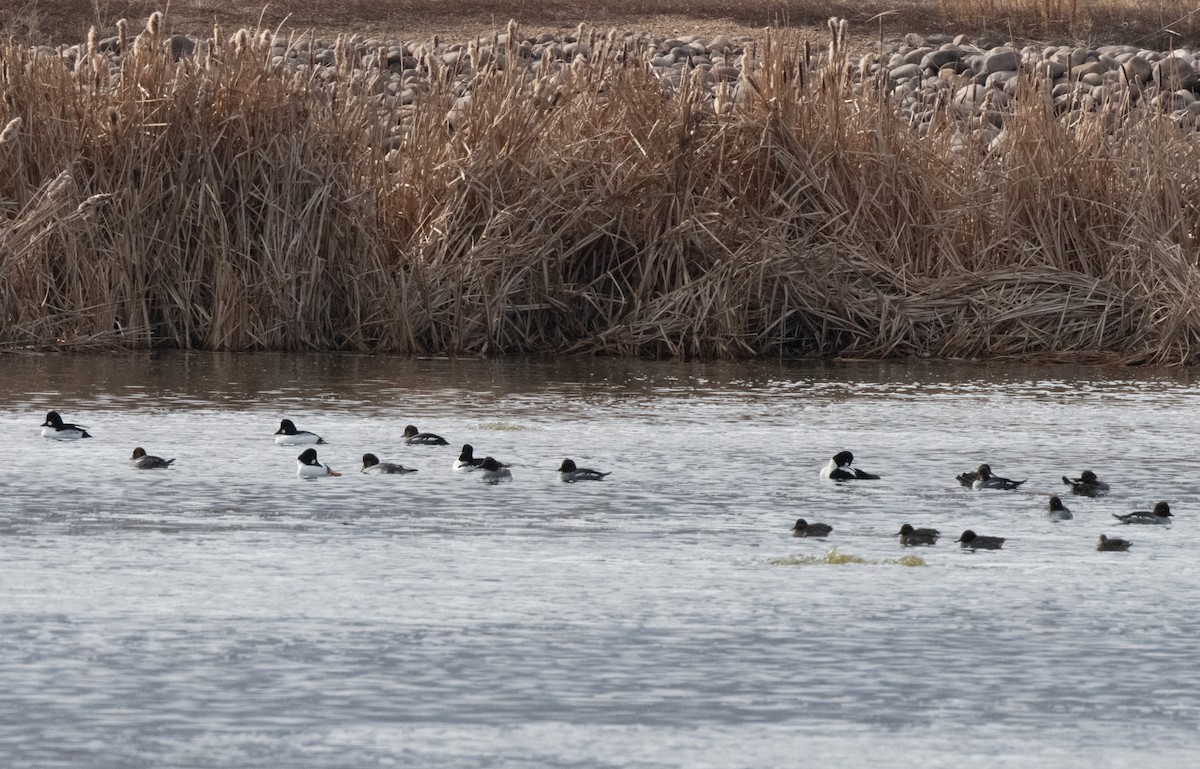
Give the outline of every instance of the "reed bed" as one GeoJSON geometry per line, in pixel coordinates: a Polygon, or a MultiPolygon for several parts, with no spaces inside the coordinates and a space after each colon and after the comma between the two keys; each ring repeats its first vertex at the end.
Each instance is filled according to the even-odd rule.
{"type": "Polygon", "coordinates": [[[1112,107],[1063,119],[1048,98],[1015,101],[1002,138],[991,142],[945,106],[923,133],[904,124],[878,81],[855,75],[837,35],[827,47],[768,33],[742,64],[744,87],[709,87],[689,76],[670,89],[650,73],[645,55],[614,35],[589,34],[590,59],[552,72],[500,66],[517,55],[511,27],[508,52],[464,82],[432,57],[421,60],[429,78],[414,104],[389,98],[378,77],[352,70],[354,39],[339,40],[334,67],[296,72],[273,63],[271,31],[216,32],[191,55],[176,59],[157,18],[136,34],[122,26],[120,67],[113,70],[93,37],[72,69],[56,54],[11,42],[0,46],[4,96],[0,110],[0,349],[182,348],[216,350],[344,350],[456,355],[554,353],[720,358],[775,356],[993,358],[1179,365],[1200,355],[1200,138],[1145,106],[1112,107]]]}

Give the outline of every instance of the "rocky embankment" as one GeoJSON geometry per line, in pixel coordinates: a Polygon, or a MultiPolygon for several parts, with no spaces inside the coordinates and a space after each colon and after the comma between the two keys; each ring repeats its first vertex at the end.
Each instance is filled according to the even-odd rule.
{"type": "MultiPolygon", "coordinates": [[[[919,131],[926,132],[934,115],[947,106],[969,126],[992,138],[1000,133],[1009,107],[1022,98],[1052,98],[1055,112],[1068,120],[1088,112],[1126,113],[1135,108],[1149,108],[1193,130],[1200,124],[1200,50],[1153,51],[1130,45],[1019,47],[1007,45],[983,46],[963,37],[910,35],[884,44],[881,49],[846,63],[849,71],[863,86],[884,80],[899,115],[919,131]]],[[[574,34],[522,36],[512,24],[506,32],[487,38],[465,42],[362,39],[316,40],[239,32],[233,37],[239,47],[256,50],[268,64],[282,72],[329,81],[350,78],[378,97],[381,107],[402,113],[387,147],[396,147],[407,122],[403,116],[437,83],[453,83],[450,119],[463,113],[471,101],[473,80],[484,70],[520,67],[531,77],[557,77],[566,69],[596,68],[600,62],[636,61],[652,70],[667,90],[677,89],[684,79],[722,93],[721,103],[728,109],[746,92],[746,76],[757,68],[763,40],[747,36],[683,37],[670,38],[632,32],[590,32],[581,24],[574,34]]],[[[162,44],[177,58],[203,56],[210,47],[206,41],[176,34],[162,37],[162,44]]],[[[119,73],[123,36],[94,41],[96,51],[106,57],[114,75],[119,73]]],[[[87,44],[43,51],[62,56],[71,67],[86,57],[87,44]]],[[[808,65],[816,69],[831,56],[823,45],[812,47],[808,65]]],[[[834,41],[846,31],[845,23],[830,23],[834,41]]]]}
{"type": "Polygon", "coordinates": [[[875,74],[885,73],[893,98],[902,115],[921,130],[926,130],[939,104],[950,104],[959,115],[976,118],[978,127],[997,135],[1003,126],[1005,111],[1015,99],[1032,96],[1052,99],[1055,112],[1071,120],[1088,111],[1120,114],[1138,106],[1150,107],[1186,127],[1195,128],[1200,117],[1200,50],[1153,51],[1130,45],[1019,47],[1004,45],[984,48],[961,37],[908,35],[903,41],[887,43],[879,55],[866,58],[860,64],[860,71],[875,74]]]}

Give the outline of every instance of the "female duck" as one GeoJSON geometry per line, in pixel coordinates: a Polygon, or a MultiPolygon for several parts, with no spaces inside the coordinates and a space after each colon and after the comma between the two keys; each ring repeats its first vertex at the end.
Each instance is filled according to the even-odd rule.
{"type": "Polygon", "coordinates": [[[1048,506],[1044,513],[1044,517],[1052,521],[1060,521],[1071,520],[1073,516],[1069,509],[1065,507],[1060,498],[1056,495],[1050,495],[1048,506]]]}
{"type": "Polygon", "coordinates": [[[297,459],[297,475],[304,478],[311,478],[331,476],[332,477],[339,477],[341,473],[334,471],[329,467],[320,463],[317,457],[316,449],[308,448],[297,459]]]}
{"type": "Polygon", "coordinates": [[[796,521],[791,531],[791,537],[819,538],[823,538],[829,535],[832,530],[832,526],[824,523],[808,523],[805,519],[801,518],[796,521]]]}
{"type": "Polygon", "coordinates": [[[363,464],[362,473],[391,474],[405,474],[417,472],[416,468],[408,468],[398,464],[387,462],[381,462],[376,455],[369,453],[365,453],[362,458],[363,464]]]}
{"type": "Polygon", "coordinates": [[[439,435],[419,432],[416,426],[412,425],[407,425],[404,430],[403,436],[407,445],[448,445],[447,441],[439,435]]]}
{"type": "Polygon", "coordinates": [[[958,540],[961,548],[974,550],[979,549],[997,550],[1001,548],[1006,540],[1001,537],[978,535],[971,530],[965,530],[958,540]]]}
{"type": "Polygon", "coordinates": [[[833,456],[821,472],[821,477],[837,481],[854,480],[879,480],[880,476],[863,471],[851,466],[854,458],[851,451],[841,451],[833,456]]]}
{"type": "Polygon", "coordinates": [[[42,425],[41,436],[59,440],[74,440],[91,437],[86,428],[78,425],[64,422],[56,411],[49,411],[42,425]]]}
{"type": "Polygon", "coordinates": [[[563,460],[557,472],[562,482],[590,481],[597,481],[602,480],[611,472],[600,472],[592,469],[582,468],[578,468],[572,460],[568,458],[563,460]]]}
{"type": "Polygon", "coordinates": [[[489,484],[496,484],[502,481],[507,481],[513,479],[507,464],[501,463],[489,456],[484,458],[481,462],[479,467],[482,479],[489,484]]]}
{"type": "Polygon", "coordinates": [[[321,437],[311,432],[298,430],[290,419],[282,419],[280,428],[275,434],[275,442],[279,445],[321,445],[326,443],[321,437]]]}
{"type": "Polygon", "coordinates": [[[907,523],[902,525],[897,535],[899,542],[904,546],[919,546],[934,545],[941,534],[938,530],[930,528],[915,528],[911,525],[907,523]]]}
{"type": "Polygon", "coordinates": [[[1090,497],[1097,497],[1107,495],[1111,489],[1108,484],[1098,479],[1095,473],[1089,470],[1084,470],[1078,479],[1071,479],[1066,476],[1062,476],[1063,483],[1071,487],[1071,492],[1076,495],[1090,497]]]}
{"type": "Polygon", "coordinates": [[[164,469],[169,467],[175,460],[174,458],[166,460],[160,457],[152,455],[148,455],[143,447],[138,447],[133,450],[130,462],[131,466],[136,469],[164,469]]]}
{"type": "Polygon", "coordinates": [[[1132,543],[1127,540],[1119,538],[1110,538],[1103,534],[1100,534],[1096,547],[1096,551],[1126,551],[1130,548],[1132,543]]]}

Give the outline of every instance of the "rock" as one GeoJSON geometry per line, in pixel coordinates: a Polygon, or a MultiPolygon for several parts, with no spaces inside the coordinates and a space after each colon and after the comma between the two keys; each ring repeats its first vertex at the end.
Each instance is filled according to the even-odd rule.
{"type": "Polygon", "coordinates": [[[892,69],[888,73],[890,79],[895,80],[905,80],[921,76],[922,68],[916,64],[908,63],[892,69]]]}
{"type": "Polygon", "coordinates": [[[993,48],[983,57],[983,69],[988,73],[992,73],[1004,71],[1014,71],[1018,69],[1021,63],[1019,54],[1016,50],[1009,48],[993,48]]]}
{"type": "Polygon", "coordinates": [[[923,56],[920,60],[920,67],[923,69],[938,70],[947,65],[958,62],[962,57],[963,53],[961,48],[955,46],[931,51],[923,56]]]}

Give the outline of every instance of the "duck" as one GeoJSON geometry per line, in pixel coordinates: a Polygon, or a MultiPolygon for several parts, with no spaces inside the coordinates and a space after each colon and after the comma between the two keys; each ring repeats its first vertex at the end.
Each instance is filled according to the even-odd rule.
{"type": "Polygon", "coordinates": [[[312,478],[329,476],[334,477],[340,477],[341,473],[335,471],[318,461],[316,449],[308,448],[297,457],[297,475],[306,478],[312,478]]]}
{"type": "Polygon", "coordinates": [[[1129,540],[1118,538],[1110,538],[1103,534],[1100,534],[1096,547],[1096,551],[1128,551],[1132,544],[1129,540]]]}
{"type": "Polygon", "coordinates": [[[365,453],[362,458],[363,464],[362,473],[391,474],[405,474],[417,472],[416,468],[408,468],[398,464],[387,462],[381,462],[376,455],[369,453],[365,453]]]}
{"type": "Polygon", "coordinates": [[[1148,524],[1169,525],[1173,516],[1166,501],[1160,501],[1154,507],[1152,511],[1136,511],[1121,515],[1113,514],[1122,524],[1148,524]]]}
{"type": "Polygon", "coordinates": [[[961,548],[974,550],[979,549],[996,550],[1002,547],[1006,539],[1001,537],[977,535],[974,531],[969,529],[964,531],[958,540],[961,548]]]}
{"type": "Polygon", "coordinates": [[[279,445],[307,445],[311,444],[320,445],[326,444],[326,441],[315,433],[297,430],[293,422],[288,419],[282,419],[280,428],[275,434],[275,442],[279,445]]]}
{"type": "Polygon", "coordinates": [[[74,440],[92,437],[83,426],[63,422],[57,411],[49,411],[42,425],[41,436],[59,440],[74,440]]]}
{"type": "Polygon", "coordinates": [[[897,535],[900,544],[907,546],[911,546],[934,545],[940,536],[940,531],[930,528],[915,528],[911,525],[905,522],[901,527],[897,535]]]}
{"type": "Polygon", "coordinates": [[[611,472],[601,472],[591,469],[577,467],[573,460],[568,458],[563,460],[557,472],[562,482],[590,481],[598,481],[603,480],[606,476],[611,474],[611,472]]]}
{"type": "Polygon", "coordinates": [[[832,530],[832,526],[824,523],[808,523],[805,519],[801,518],[796,521],[791,531],[791,537],[803,537],[822,538],[828,536],[832,530]]]}
{"type": "Polygon", "coordinates": [[[464,444],[461,451],[460,455],[453,465],[453,470],[461,472],[466,472],[476,470],[480,468],[484,460],[473,457],[473,448],[471,444],[464,444]]]}
{"type": "Polygon", "coordinates": [[[1047,509],[1044,514],[1044,517],[1052,521],[1060,521],[1071,520],[1073,516],[1069,509],[1065,507],[1060,498],[1056,495],[1050,495],[1047,509]]]}
{"type": "Polygon", "coordinates": [[[412,425],[407,425],[404,429],[403,436],[407,445],[448,445],[448,441],[436,434],[419,432],[416,426],[412,425]]]}
{"type": "Polygon", "coordinates": [[[1095,473],[1089,470],[1084,470],[1078,479],[1072,479],[1066,476],[1062,476],[1063,483],[1071,487],[1071,492],[1076,495],[1090,497],[1097,497],[1107,495],[1111,489],[1108,484],[1098,479],[1095,473]]]}
{"type": "Polygon", "coordinates": [[[507,480],[511,480],[512,476],[507,464],[502,463],[489,456],[483,459],[480,464],[481,476],[484,481],[490,484],[495,484],[507,480]]]}
{"type": "Polygon", "coordinates": [[[976,490],[984,489],[1007,490],[1015,490],[1026,481],[1025,480],[1017,481],[994,475],[989,464],[983,463],[976,470],[956,476],[961,485],[976,490]]]}
{"type": "Polygon", "coordinates": [[[841,451],[833,456],[828,463],[821,471],[821,477],[837,481],[852,480],[879,480],[880,476],[851,467],[854,458],[851,451],[841,451]]]}
{"type": "Polygon", "coordinates": [[[175,460],[174,458],[165,460],[160,457],[152,455],[148,455],[143,447],[137,447],[133,450],[130,462],[131,466],[136,469],[164,469],[169,467],[175,460]]]}

